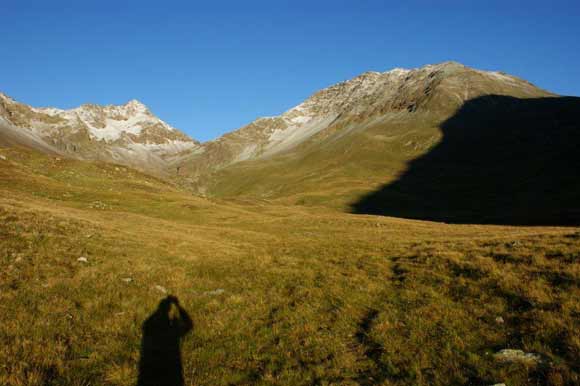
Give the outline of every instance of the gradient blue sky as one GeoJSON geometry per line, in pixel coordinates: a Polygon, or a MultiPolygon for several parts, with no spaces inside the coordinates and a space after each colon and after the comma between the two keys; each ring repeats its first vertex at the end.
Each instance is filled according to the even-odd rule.
{"type": "Polygon", "coordinates": [[[410,68],[448,60],[455,60],[480,69],[500,70],[522,77],[543,88],[565,95],[580,95],[580,1],[367,1],[363,0],[341,1],[169,1],[44,1],[0,0],[0,90],[20,101],[37,106],[75,107],[83,103],[119,104],[135,98],[148,105],[155,114],[199,140],[208,140],[239,127],[260,116],[276,115],[297,104],[317,90],[369,70],[385,71],[395,67],[410,68]]]}

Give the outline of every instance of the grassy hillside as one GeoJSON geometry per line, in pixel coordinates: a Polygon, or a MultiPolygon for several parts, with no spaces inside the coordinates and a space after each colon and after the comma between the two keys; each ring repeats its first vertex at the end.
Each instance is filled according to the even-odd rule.
{"type": "Polygon", "coordinates": [[[0,385],[133,385],[138,381],[140,356],[148,353],[140,330],[147,319],[165,309],[157,305],[169,294],[174,294],[194,325],[181,344],[181,360],[185,385],[442,385],[465,384],[486,385],[503,382],[510,386],[526,384],[571,385],[580,383],[580,228],[455,225],[340,213],[320,206],[292,206],[261,199],[209,200],[189,195],[174,186],[122,166],[66,160],[15,149],[0,150],[0,385]],[[539,355],[537,360],[509,361],[495,355],[505,347],[539,355]]]}
{"type": "Polygon", "coordinates": [[[278,200],[280,202],[307,205],[321,205],[348,210],[348,203],[383,183],[393,180],[404,170],[408,162],[426,152],[439,141],[441,134],[438,128],[439,116],[428,113],[417,113],[410,124],[407,115],[391,115],[362,124],[355,122],[320,133],[291,151],[275,157],[240,163],[220,171],[208,179],[211,183],[209,191],[218,197],[254,197],[278,200]]]}

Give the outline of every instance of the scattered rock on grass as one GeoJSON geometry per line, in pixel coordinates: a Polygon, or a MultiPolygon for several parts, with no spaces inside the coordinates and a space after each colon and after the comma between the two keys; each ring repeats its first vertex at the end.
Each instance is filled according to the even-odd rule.
{"type": "Polygon", "coordinates": [[[498,361],[505,362],[520,362],[530,364],[536,364],[541,362],[541,358],[538,354],[530,353],[526,353],[522,350],[510,349],[503,349],[493,355],[498,361]]]}
{"type": "Polygon", "coordinates": [[[78,258],[77,261],[83,263],[88,263],[88,259],[86,257],[82,256],[78,258]]]}
{"type": "Polygon", "coordinates": [[[126,278],[122,278],[121,280],[126,283],[131,283],[133,280],[133,278],[129,277],[124,277],[126,278]]]}
{"type": "Polygon", "coordinates": [[[89,208],[95,209],[99,209],[104,210],[111,209],[111,206],[101,201],[97,200],[89,204],[89,208]]]}
{"type": "Polygon", "coordinates": [[[499,316],[495,318],[495,322],[499,324],[503,324],[504,322],[504,320],[502,316],[499,316]]]}
{"type": "Polygon", "coordinates": [[[168,291],[167,290],[165,287],[159,285],[155,285],[155,289],[162,293],[167,294],[168,291]]]}
{"type": "Polygon", "coordinates": [[[0,159],[6,161],[7,159],[4,155],[0,155],[0,159]]]}

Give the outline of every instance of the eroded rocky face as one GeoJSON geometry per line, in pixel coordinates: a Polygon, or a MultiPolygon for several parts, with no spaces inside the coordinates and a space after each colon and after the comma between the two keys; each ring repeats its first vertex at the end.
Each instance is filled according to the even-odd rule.
{"type": "Polygon", "coordinates": [[[168,163],[182,152],[198,147],[198,143],[152,114],[146,106],[135,100],[119,106],[111,105],[105,106],[86,104],[72,110],[64,110],[53,108],[35,108],[15,101],[6,95],[0,94],[0,115],[5,131],[17,129],[20,133],[44,142],[58,152],[82,159],[97,159],[118,162],[145,169],[159,171],[168,167],[168,163]]]}

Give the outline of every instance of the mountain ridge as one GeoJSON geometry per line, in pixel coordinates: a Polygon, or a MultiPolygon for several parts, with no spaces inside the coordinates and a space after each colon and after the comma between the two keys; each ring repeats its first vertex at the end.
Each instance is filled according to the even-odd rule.
{"type": "Polygon", "coordinates": [[[438,125],[460,108],[466,101],[484,95],[508,95],[522,98],[553,97],[557,95],[541,89],[522,79],[499,72],[492,72],[473,69],[456,62],[445,62],[409,70],[398,68],[384,72],[366,72],[358,76],[317,91],[300,104],[275,117],[262,117],[213,141],[202,144],[204,150],[185,156],[181,161],[181,168],[193,188],[201,193],[222,196],[245,194],[267,198],[291,196],[296,186],[315,175],[329,175],[326,185],[337,184],[336,174],[356,174],[362,185],[367,187],[380,183],[375,178],[379,169],[387,165],[379,159],[393,157],[388,154],[404,153],[391,160],[392,175],[403,169],[406,162],[425,151],[442,137],[438,125]],[[302,171],[290,179],[279,178],[280,169],[291,175],[297,170],[302,171]],[[347,172],[355,163],[363,167],[347,172]],[[292,164],[287,170],[279,167],[292,164]],[[366,146],[370,152],[360,151],[366,146]]]}
{"type": "MultiPolygon", "coordinates": [[[[501,83],[509,89],[506,93],[513,94],[516,87],[520,96],[542,96],[555,95],[538,88],[525,80],[498,72],[490,72],[473,69],[456,62],[445,62],[414,69],[405,69],[397,68],[384,72],[366,72],[351,79],[337,83],[314,93],[303,102],[281,114],[273,117],[260,117],[250,123],[211,141],[203,143],[212,152],[221,147],[221,156],[212,155],[207,152],[199,153],[184,162],[196,162],[195,158],[209,157],[216,168],[223,167],[246,160],[266,157],[290,149],[335,123],[337,118],[344,119],[346,115],[359,122],[370,117],[389,112],[415,111],[427,99],[440,82],[459,73],[468,73],[472,76],[480,76],[483,82],[487,81],[487,86],[494,83],[501,83]]],[[[450,103],[449,113],[470,97],[468,92],[464,95],[455,94],[459,103],[450,103]]],[[[489,93],[502,93],[502,87],[488,87],[489,93]]],[[[485,93],[474,91],[473,97],[485,93]]]]}
{"type": "Polygon", "coordinates": [[[144,104],[134,99],[122,105],[97,105],[88,103],[69,110],[46,107],[34,108],[0,95],[0,118],[4,117],[3,132],[13,142],[34,142],[31,147],[82,159],[95,159],[124,164],[152,173],[178,180],[181,184],[197,193],[221,196],[248,195],[266,198],[310,194],[306,188],[301,190],[303,182],[317,179],[320,186],[343,186],[338,190],[328,194],[342,197],[340,206],[345,207],[346,196],[352,196],[356,190],[366,190],[380,183],[378,170],[386,167],[389,171],[387,180],[404,169],[406,163],[426,151],[442,138],[438,125],[460,108],[466,101],[484,95],[507,95],[520,98],[555,97],[553,93],[540,89],[527,81],[498,71],[482,71],[451,61],[410,69],[396,68],[383,72],[369,71],[317,91],[297,105],[275,117],[261,117],[216,139],[200,143],[154,116],[144,104]],[[277,174],[286,169],[293,177],[283,178],[277,174]]]}
{"type": "Polygon", "coordinates": [[[52,107],[32,107],[19,102],[4,94],[0,94],[0,116],[3,132],[11,133],[14,141],[21,145],[44,150],[49,149],[53,152],[81,159],[92,159],[116,162],[162,174],[167,168],[170,160],[185,150],[197,147],[199,143],[155,116],[145,105],[134,99],[122,105],[99,105],[87,103],[75,108],[66,110],[52,107]]]}

